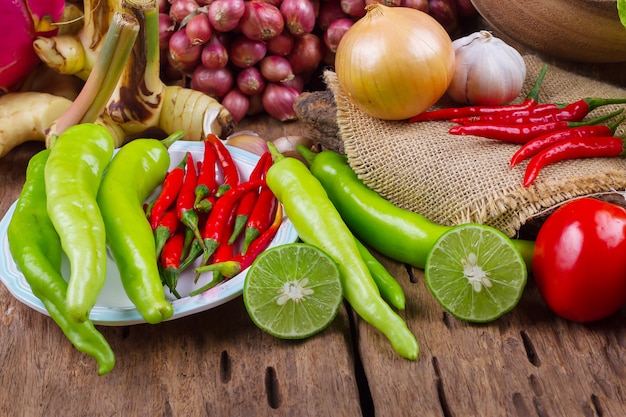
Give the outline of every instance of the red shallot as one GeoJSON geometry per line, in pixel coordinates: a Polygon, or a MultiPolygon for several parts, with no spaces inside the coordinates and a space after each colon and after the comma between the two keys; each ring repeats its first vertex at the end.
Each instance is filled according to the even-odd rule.
{"type": "Polygon", "coordinates": [[[344,12],[341,5],[339,1],[323,1],[320,5],[319,13],[317,19],[317,25],[321,30],[325,30],[329,26],[331,22],[338,19],[343,18],[349,17],[349,15],[344,12]]]}
{"type": "Polygon", "coordinates": [[[234,84],[234,77],[232,72],[229,68],[209,69],[201,65],[198,65],[192,74],[191,83],[191,88],[201,91],[215,98],[220,99],[224,97],[232,88],[234,84]]]}
{"type": "Polygon", "coordinates": [[[176,29],[176,25],[169,15],[165,13],[159,13],[159,46],[161,50],[166,50],[169,45],[169,39],[176,29]]]}
{"type": "Polygon", "coordinates": [[[286,121],[298,119],[293,106],[295,101],[300,94],[296,89],[275,83],[268,83],[262,95],[262,101],[263,107],[267,113],[281,121],[286,121]]]}
{"type": "Polygon", "coordinates": [[[294,43],[294,38],[292,34],[288,31],[283,31],[278,35],[274,37],[266,42],[268,52],[275,55],[284,56],[288,55],[290,53],[294,43]]]}
{"type": "Polygon", "coordinates": [[[196,11],[199,7],[198,3],[194,0],[172,0],[169,10],[169,15],[176,23],[180,24],[188,16],[196,11]]]}
{"type": "Polygon", "coordinates": [[[245,2],[245,11],[239,22],[239,26],[243,34],[248,38],[252,40],[262,41],[266,41],[274,37],[283,31],[284,25],[284,19],[279,9],[273,5],[260,0],[251,0],[245,2]]]}
{"type": "Polygon", "coordinates": [[[237,86],[240,90],[242,92],[247,95],[255,95],[260,93],[265,89],[266,82],[259,69],[255,66],[251,66],[240,71],[237,77],[236,82],[237,86]]]}
{"type": "Polygon", "coordinates": [[[301,36],[312,31],[315,27],[316,19],[315,9],[313,3],[309,0],[283,0],[280,6],[280,11],[284,18],[285,27],[287,28],[289,32],[296,36],[301,36]]]}
{"type": "Polygon", "coordinates": [[[241,92],[238,88],[234,87],[225,95],[221,101],[221,103],[231,114],[236,123],[244,118],[247,113],[250,106],[250,101],[247,95],[241,92]]]}
{"type": "Polygon", "coordinates": [[[240,20],[244,13],[245,9],[244,0],[215,0],[209,5],[208,12],[208,17],[214,29],[223,32],[229,32],[234,30],[238,25],[240,20]]]}
{"type": "Polygon", "coordinates": [[[274,55],[269,55],[262,59],[259,65],[262,76],[269,82],[282,82],[290,80],[294,77],[290,62],[285,57],[274,55]]]}
{"type": "Polygon", "coordinates": [[[308,33],[300,37],[296,38],[293,48],[289,55],[287,57],[290,63],[294,74],[299,74],[315,70],[319,65],[323,57],[322,46],[322,42],[318,36],[312,33],[308,33]]]}
{"type": "Polygon", "coordinates": [[[202,47],[201,45],[193,45],[185,33],[184,29],[179,29],[172,34],[169,40],[168,53],[168,62],[176,69],[182,72],[191,72],[200,62],[202,47]]]}
{"type": "Polygon", "coordinates": [[[227,48],[222,43],[219,37],[214,35],[210,39],[203,47],[201,55],[201,62],[206,68],[213,69],[223,68],[229,63],[229,56],[227,48]]]}
{"type": "Polygon", "coordinates": [[[324,32],[324,42],[325,44],[331,52],[335,53],[338,45],[340,41],[343,36],[350,28],[354,23],[352,19],[348,18],[341,18],[333,21],[324,32]]]}
{"type": "Polygon", "coordinates": [[[238,36],[230,43],[229,56],[232,64],[240,68],[246,68],[254,65],[260,61],[265,56],[268,48],[264,42],[250,39],[244,36],[238,36]]]}
{"type": "Polygon", "coordinates": [[[186,33],[192,45],[201,45],[206,43],[211,37],[213,30],[207,14],[200,12],[189,19],[184,27],[186,33]]]}
{"type": "Polygon", "coordinates": [[[358,18],[365,16],[366,12],[365,7],[365,0],[340,0],[340,4],[342,9],[344,13],[348,14],[350,16],[358,18]]]}

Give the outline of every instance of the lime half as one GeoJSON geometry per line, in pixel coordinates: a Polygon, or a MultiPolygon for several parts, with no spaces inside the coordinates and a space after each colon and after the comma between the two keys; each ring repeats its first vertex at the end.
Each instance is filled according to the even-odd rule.
{"type": "Polygon", "coordinates": [[[334,320],[342,303],[343,295],[339,270],[334,260],[323,251],[315,246],[303,243],[290,243],[271,248],[261,253],[249,268],[243,288],[243,301],[250,317],[259,328],[276,337],[287,339],[302,339],[313,335],[324,329],[334,320]]]}
{"type": "Polygon", "coordinates": [[[456,318],[472,322],[488,322],[498,318],[515,307],[522,295],[527,279],[527,269],[522,256],[509,238],[498,230],[488,226],[477,224],[464,224],[452,228],[441,236],[435,244],[427,259],[424,271],[426,282],[431,292],[443,307],[456,318]]]}

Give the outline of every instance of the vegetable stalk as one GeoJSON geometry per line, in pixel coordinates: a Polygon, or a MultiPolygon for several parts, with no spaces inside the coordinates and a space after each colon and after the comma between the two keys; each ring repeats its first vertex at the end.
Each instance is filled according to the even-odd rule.
{"type": "Polygon", "coordinates": [[[72,125],[83,123],[91,123],[96,121],[115,90],[138,35],[140,27],[136,18],[131,15],[123,13],[116,13],[111,22],[100,53],[94,67],[81,91],[70,107],[51,127],[48,136],[48,140],[52,140],[72,125]]]}

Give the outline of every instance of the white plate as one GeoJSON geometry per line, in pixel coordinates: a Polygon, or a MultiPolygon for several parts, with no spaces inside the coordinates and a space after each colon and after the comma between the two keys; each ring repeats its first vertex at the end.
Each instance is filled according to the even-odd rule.
{"type": "MultiPolygon", "coordinates": [[[[183,298],[177,299],[170,294],[168,289],[164,288],[164,292],[174,307],[174,313],[170,320],[183,317],[213,308],[229,301],[241,295],[247,270],[228,280],[223,282],[206,292],[192,297],[186,296],[190,291],[210,281],[211,273],[202,274],[197,284],[193,284],[195,273],[191,267],[180,275],[177,289],[183,298]]],[[[96,306],[92,309],[90,317],[95,324],[115,326],[146,323],[126,295],[121,283],[116,265],[111,257],[107,255],[107,277],[105,285],[99,296],[96,306]]],[[[30,307],[44,314],[48,314],[43,304],[32,292],[23,275],[14,261],[9,248],[7,236],[8,225],[15,209],[16,203],[13,204],[0,222],[0,279],[16,298],[30,307]]],[[[180,141],[170,147],[171,160],[170,167],[176,166],[183,158],[186,152],[191,152],[195,161],[202,160],[203,152],[203,142],[180,141]]],[[[260,157],[238,148],[228,147],[243,180],[246,180],[260,157]]],[[[298,236],[289,219],[285,216],[276,236],[271,243],[270,247],[297,241],[298,236]]],[[[64,277],[69,277],[69,267],[66,257],[64,259],[62,271],[64,277]]]]}

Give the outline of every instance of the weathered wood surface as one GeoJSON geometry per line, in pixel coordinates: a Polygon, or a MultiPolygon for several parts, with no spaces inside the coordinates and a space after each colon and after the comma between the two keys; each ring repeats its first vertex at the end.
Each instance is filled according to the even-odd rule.
{"type": "MultiPolygon", "coordinates": [[[[444,312],[427,290],[422,272],[380,257],[407,292],[407,309],[403,314],[422,347],[418,360],[412,363],[397,356],[381,333],[356,318],[346,306],[329,329],[314,338],[298,342],[277,340],[257,329],[250,321],[240,298],[213,310],[158,325],[99,327],[116,351],[117,363],[111,374],[98,378],[94,361],[72,348],[51,319],[20,303],[0,284],[0,395],[0,416],[249,416],[503,416],[626,416],[626,310],[598,324],[578,325],[557,318],[545,308],[531,279],[520,304],[514,311],[492,324],[473,325],[457,321],[444,312]]],[[[42,145],[25,143],[0,160],[0,217],[17,197],[23,183],[27,161],[42,145]]],[[[253,129],[267,139],[306,132],[300,123],[283,124],[259,117],[240,124],[240,129],[253,129]]]]}

